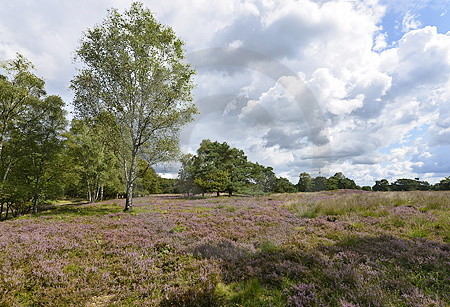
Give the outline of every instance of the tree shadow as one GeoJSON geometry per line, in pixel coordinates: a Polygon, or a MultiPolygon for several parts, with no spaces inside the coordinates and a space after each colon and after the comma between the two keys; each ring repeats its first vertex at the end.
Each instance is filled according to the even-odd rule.
{"type": "Polygon", "coordinates": [[[40,213],[38,213],[38,216],[71,216],[69,217],[78,216],[86,216],[105,215],[113,213],[117,213],[122,212],[123,208],[115,203],[93,203],[89,204],[84,201],[76,201],[68,204],[54,205],[49,205],[42,208],[40,213]]]}
{"type": "MultiPolygon", "coordinates": [[[[422,239],[407,240],[390,236],[378,236],[376,237],[348,237],[330,246],[322,245],[306,251],[299,246],[279,247],[272,245],[262,245],[252,252],[231,241],[203,243],[189,251],[198,258],[215,260],[220,264],[223,283],[244,283],[255,279],[265,288],[283,291],[288,304],[298,306],[385,306],[389,305],[444,306],[450,302],[450,249],[449,245],[422,239]]],[[[203,298],[202,301],[212,305],[219,302],[213,291],[202,289],[197,293],[192,288],[184,295],[171,296],[169,303],[173,306],[184,306],[188,297],[197,295],[203,298]]],[[[208,306],[200,304],[192,306],[208,306]]]]}

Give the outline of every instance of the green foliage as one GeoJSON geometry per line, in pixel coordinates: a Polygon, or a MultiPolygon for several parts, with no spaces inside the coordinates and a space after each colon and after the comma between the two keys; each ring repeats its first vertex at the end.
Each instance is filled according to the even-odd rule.
{"type": "Polygon", "coordinates": [[[328,180],[332,179],[336,180],[338,189],[357,189],[359,188],[354,181],[344,176],[343,173],[339,172],[340,173],[337,173],[328,180]]]}
{"type": "Polygon", "coordinates": [[[136,194],[142,195],[153,194],[159,194],[164,192],[161,186],[161,179],[151,166],[147,162],[143,160],[138,160],[138,172],[139,176],[136,181],[136,185],[135,188],[136,194]]]}
{"type": "Polygon", "coordinates": [[[266,167],[257,163],[253,163],[249,162],[250,172],[250,184],[248,188],[254,192],[250,194],[258,194],[258,191],[263,193],[274,192],[275,189],[278,182],[276,176],[273,171],[273,167],[266,167]]]}
{"type": "Polygon", "coordinates": [[[0,63],[0,68],[6,72],[6,75],[1,75],[0,82],[0,155],[1,157],[4,143],[10,135],[11,130],[13,129],[16,122],[29,110],[29,106],[34,103],[45,95],[44,85],[44,81],[31,72],[33,65],[26,58],[18,53],[16,59],[9,61],[0,63]]]}
{"type": "Polygon", "coordinates": [[[66,151],[65,151],[68,169],[70,176],[70,186],[67,191],[68,195],[75,197],[81,197],[86,198],[89,202],[93,202],[111,197],[115,197],[119,193],[123,193],[124,189],[120,179],[120,166],[112,150],[108,145],[108,140],[107,133],[99,123],[95,121],[73,119],[71,125],[70,131],[65,134],[66,138],[66,151]]]}
{"type": "Polygon", "coordinates": [[[295,185],[290,182],[287,178],[279,177],[281,178],[276,178],[275,184],[272,190],[272,192],[277,193],[293,193],[297,192],[297,189],[295,185]]]}
{"type": "Polygon", "coordinates": [[[19,184],[23,189],[27,189],[33,201],[33,210],[36,214],[38,203],[41,198],[54,198],[62,196],[63,188],[61,180],[64,172],[64,163],[62,154],[63,146],[63,141],[61,135],[66,126],[65,112],[63,108],[64,103],[59,96],[49,96],[44,99],[34,101],[21,119],[16,125],[10,142],[15,155],[16,163],[14,163],[11,173],[16,179],[16,184],[19,184]]]}
{"type": "Polygon", "coordinates": [[[159,184],[161,188],[161,193],[166,194],[176,194],[180,193],[179,188],[179,184],[177,179],[165,178],[159,178],[159,184]]]}
{"type": "Polygon", "coordinates": [[[447,177],[441,180],[437,185],[437,189],[442,190],[450,190],[450,176],[448,177],[447,177]]]}
{"type": "Polygon", "coordinates": [[[227,192],[231,195],[244,185],[248,180],[250,171],[250,165],[243,151],[235,148],[231,148],[227,143],[212,142],[209,140],[203,140],[198,150],[193,162],[194,183],[199,186],[202,190],[215,192],[219,195],[220,192],[227,192]]]}
{"type": "Polygon", "coordinates": [[[327,178],[322,176],[317,176],[319,177],[315,177],[313,181],[313,191],[322,191],[327,189],[327,182],[328,182],[327,178]]]}
{"type": "Polygon", "coordinates": [[[0,170],[2,201],[0,217],[3,213],[3,206],[6,202],[6,216],[9,210],[15,215],[25,212],[31,208],[36,214],[41,200],[49,199],[61,196],[64,190],[64,163],[62,154],[63,142],[61,135],[66,125],[64,103],[59,96],[46,96],[44,88],[44,81],[36,76],[31,72],[32,64],[22,56],[18,54],[17,58],[4,64],[0,68],[4,69],[7,74],[0,78],[0,170]]]}
{"type": "Polygon", "coordinates": [[[344,176],[344,174],[340,172],[336,173],[335,175],[328,178],[321,176],[319,176],[313,179],[308,173],[304,172],[299,175],[299,182],[297,183],[297,187],[298,191],[302,192],[319,191],[329,190],[348,189],[359,189],[359,188],[354,181],[344,176]]]}
{"type": "Polygon", "coordinates": [[[203,140],[197,151],[197,155],[184,155],[181,159],[181,168],[178,175],[181,191],[188,194],[193,193],[216,192],[219,196],[221,192],[226,192],[230,195],[236,192],[251,195],[258,195],[271,192],[278,193],[291,193],[297,191],[296,187],[285,178],[277,178],[271,167],[266,167],[259,164],[248,161],[246,156],[242,150],[232,148],[226,143],[213,142],[209,140],[203,140]]]}
{"type": "Polygon", "coordinates": [[[312,191],[313,185],[313,180],[309,174],[305,172],[304,172],[299,175],[299,180],[297,184],[298,191],[301,192],[307,192],[312,191]]]}
{"type": "Polygon", "coordinates": [[[126,210],[131,209],[134,184],[137,178],[137,157],[145,160],[150,164],[173,160],[178,152],[178,138],[180,129],[189,122],[197,111],[192,102],[191,91],[193,87],[192,78],[194,71],[184,60],[182,41],[178,39],[172,29],[157,22],[152,13],[140,3],[133,3],[130,9],[121,14],[116,10],[110,10],[106,19],[94,28],[86,31],[76,52],[78,57],[84,64],[83,68],[73,80],[71,86],[75,94],[74,105],[79,117],[88,118],[99,117],[112,140],[109,143],[121,164],[126,185],[126,210]]]}
{"type": "Polygon", "coordinates": [[[328,179],[324,180],[325,186],[325,190],[335,190],[339,189],[338,180],[332,177],[331,177],[328,179]]]}
{"type": "Polygon", "coordinates": [[[390,189],[394,191],[405,191],[424,190],[429,190],[430,186],[428,182],[424,181],[419,181],[417,177],[417,179],[411,179],[401,178],[403,179],[398,179],[393,183],[390,185],[390,189]]]}
{"type": "Polygon", "coordinates": [[[221,170],[210,166],[206,169],[202,169],[202,174],[199,174],[197,179],[194,180],[194,183],[199,186],[202,190],[207,191],[212,191],[217,192],[217,194],[226,190],[231,182],[231,178],[228,171],[221,170]]]}
{"type": "Polygon", "coordinates": [[[379,181],[376,181],[375,185],[372,188],[373,191],[388,191],[390,190],[389,183],[386,179],[383,179],[379,181]]]}
{"type": "Polygon", "coordinates": [[[178,175],[179,190],[184,193],[188,196],[197,192],[201,192],[200,188],[194,183],[195,177],[195,167],[194,163],[196,157],[191,154],[185,154],[180,157],[181,166],[178,175]]]}

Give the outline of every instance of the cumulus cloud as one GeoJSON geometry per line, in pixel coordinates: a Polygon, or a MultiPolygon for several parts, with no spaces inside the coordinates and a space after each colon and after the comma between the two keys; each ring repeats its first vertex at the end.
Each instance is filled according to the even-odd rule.
{"type": "MultiPolygon", "coordinates": [[[[193,152],[204,138],[227,142],[232,146],[243,149],[252,161],[274,166],[276,172],[296,181],[300,172],[306,171],[316,174],[331,175],[339,171],[361,184],[371,184],[380,178],[413,177],[423,173],[426,178],[434,178],[438,171],[446,171],[449,159],[445,154],[450,137],[450,35],[439,33],[435,26],[422,26],[417,10],[426,6],[429,1],[403,1],[386,0],[344,1],[282,0],[278,1],[244,0],[215,1],[205,0],[180,0],[166,1],[148,0],[144,2],[162,23],[170,25],[186,43],[187,59],[197,70],[195,96],[201,114],[184,130],[181,138],[183,150],[193,152]],[[401,12],[403,36],[396,42],[387,44],[388,34],[382,23],[388,7],[401,12]]],[[[70,64],[71,55],[83,30],[103,20],[107,7],[116,7],[122,10],[130,5],[131,1],[107,0],[88,2],[59,1],[55,6],[51,0],[37,2],[17,1],[4,7],[0,13],[0,57],[7,58],[19,51],[32,60],[54,89],[67,96],[66,86],[74,73],[74,66],[70,64]]]]}
{"type": "MultiPolygon", "coordinates": [[[[285,164],[277,164],[276,171],[290,175],[294,181],[299,171],[321,169],[338,169],[340,165],[347,165],[349,174],[355,174],[357,180],[365,182],[381,176],[392,179],[396,176],[414,174],[421,161],[412,161],[413,151],[399,157],[398,149],[382,153],[387,148],[411,141],[411,132],[429,124],[429,132],[433,134],[435,142],[440,143],[447,135],[447,129],[433,124],[440,115],[445,113],[443,101],[435,96],[448,94],[448,36],[438,33],[434,26],[408,31],[394,47],[387,47],[386,36],[380,30],[379,23],[385,9],[374,2],[369,5],[354,6],[348,3],[330,1],[321,3],[308,1],[295,2],[286,0],[282,5],[271,3],[259,6],[253,11],[242,12],[243,18],[235,17],[235,21],[220,29],[210,40],[216,45],[231,46],[257,51],[296,72],[296,76],[272,78],[274,83],[267,82],[252,93],[252,97],[238,104],[232,103],[234,113],[239,115],[232,121],[237,130],[254,138],[245,137],[240,143],[240,137],[226,131],[220,121],[227,122],[223,113],[216,123],[217,130],[249,153],[250,158],[270,163],[272,156],[281,155],[285,164]],[[301,79],[302,85],[289,86],[289,82],[301,79]],[[433,96],[428,94],[441,90],[433,96]],[[331,14],[338,11],[342,14],[331,14]],[[379,166],[384,161],[386,165],[379,166]]],[[[259,65],[251,65],[243,60],[239,65],[244,66],[247,71],[254,71],[259,65]]],[[[252,87],[243,83],[241,93],[252,87]]],[[[258,70],[263,75],[267,74],[262,70],[258,70]]],[[[259,78],[253,75],[253,81],[259,78]]]]}
{"type": "Polygon", "coordinates": [[[419,17],[415,15],[408,11],[404,16],[402,22],[402,31],[405,32],[405,33],[418,28],[421,26],[421,22],[417,19],[419,17]]]}
{"type": "Polygon", "coordinates": [[[383,60],[380,67],[395,77],[399,87],[415,88],[417,86],[426,86],[427,84],[437,87],[448,80],[450,69],[450,36],[437,33],[437,28],[432,26],[428,26],[423,28],[406,33],[398,43],[398,48],[391,49],[383,54],[383,60]]]}

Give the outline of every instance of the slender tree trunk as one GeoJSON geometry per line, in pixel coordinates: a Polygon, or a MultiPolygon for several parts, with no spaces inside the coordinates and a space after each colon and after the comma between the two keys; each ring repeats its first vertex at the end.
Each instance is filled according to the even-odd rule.
{"type": "Polygon", "coordinates": [[[38,206],[39,194],[35,194],[33,197],[33,214],[37,214],[38,212],[38,206]]]}
{"type": "Polygon", "coordinates": [[[0,133],[0,158],[3,150],[4,130],[6,129],[2,129],[2,131],[0,133]]]}
{"type": "Polygon", "coordinates": [[[131,181],[127,181],[126,188],[126,202],[125,206],[124,211],[130,211],[132,208],[133,187],[133,182],[131,181]]]}
{"type": "Polygon", "coordinates": [[[92,193],[90,183],[88,179],[87,182],[87,193],[88,203],[92,203],[92,193]]]}
{"type": "MultiPolygon", "coordinates": [[[[3,176],[3,183],[5,183],[8,175],[11,168],[12,163],[10,162],[9,162],[5,172],[3,176]]],[[[0,154],[1,156],[1,152],[0,150],[0,154]]]]}
{"type": "Polygon", "coordinates": [[[129,168],[126,173],[127,174],[126,183],[126,202],[125,206],[124,211],[130,211],[132,208],[132,202],[134,185],[136,168],[136,157],[137,153],[136,152],[136,148],[135,148],[132,153],[131,158],[131,162],[129,166],[129,168]]]}
{"type": "Polygon", "coordinates": [[[95,197],[94,201],[98,201],[100,197],[100,186],[97,186],[96,190],[95,197]]]}
{"type": "Polygon", "coordinates": [[[104,185],[101,185],[100,196],[100,201],[103,201],[104,191],[104,185]]]}
{"type": "Polygon", "coordinates": [[[217,197],[221,196],[220,195],[220,192],[219,191],[215,192],[217,193],[217,197]]]}
{"type": "Polygon", "coordinates": [[[5,220],[9,219],[8,218],[9,211],[10,207],[10,205],[8,202],[6,206],[6,211],[5,220]]]}
{"type": "Polygon", "coordinates": [[[40,195],[39,194],[40,178],[41,180],[40,176],[37,176],[36,182],[34,186],[34,195],[32,201],[32,210],[33,214],[37,214],[38,212],[38,204],[40,195]]]}
{"type": "Polygon", "coordinates": [[[4,204],[2,201],[0,208],[0,220],[2,220],[3,211],[4,205],[4,204]]]}

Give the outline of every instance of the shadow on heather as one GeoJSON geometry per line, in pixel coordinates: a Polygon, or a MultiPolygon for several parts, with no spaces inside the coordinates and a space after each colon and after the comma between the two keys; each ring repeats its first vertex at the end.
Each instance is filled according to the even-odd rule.
{"type": "Polygon", "coordinates": [[[87,204],[82,201],[67,204],[59,205],[51,205],[44,207],[38,215],[39,216],[56,217],[54,216],[65,217],[77,217],[86,216],[105,215],[113,213],[118,213],[123,211],[123,207],[118,205],[115,203],[91,204],[87,204]]]}
{"type": "Polygon", "coordinates": [[[331,246],[320,246],[316,249],[306,250],[293,246],[287,248],[266,244],[258,247],[256,252],[251,252],[230,240],[214,244],[201,244],[191,251],[196,257],[217,260],[221,267],[223,284],[215,289],[211,287],[189,291],[168,297],[161,306],[205,306],[244,305],[257,304],[261,306],[283,306],[287,301],[288,306],[440,306],[450,303],[450,270],[448,264],[450,257],[450,248],[448,244],[442,244],[422,239],[407,240],[389,236],[376,237],[348,237],[331,246]],[[272,297],[268,296],[264,298],[265,292],[271,293],[272,297]],[[258,299],[258,295],[265,299],[258,299]]]}

